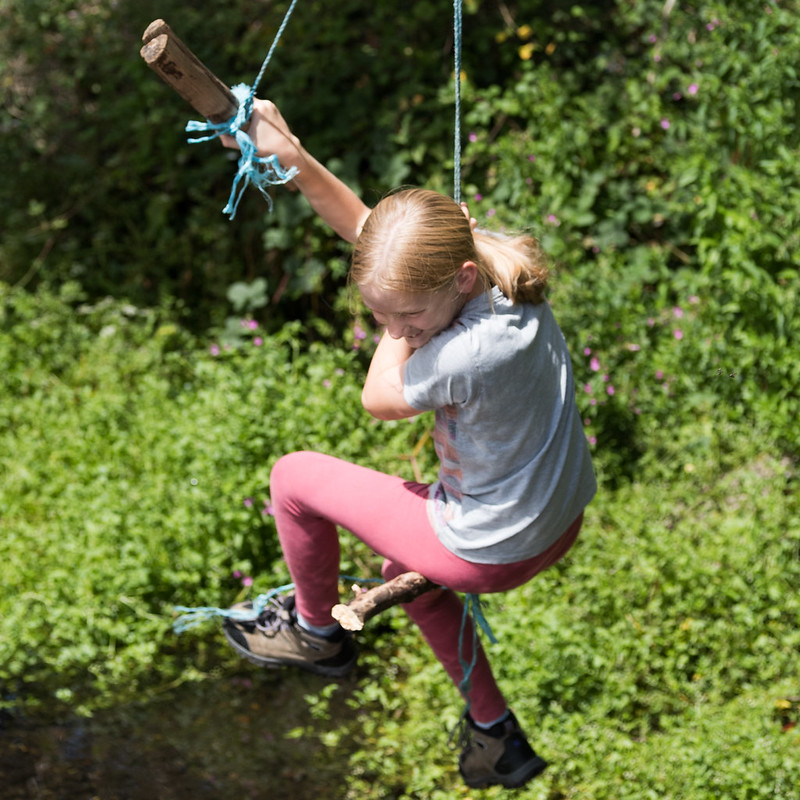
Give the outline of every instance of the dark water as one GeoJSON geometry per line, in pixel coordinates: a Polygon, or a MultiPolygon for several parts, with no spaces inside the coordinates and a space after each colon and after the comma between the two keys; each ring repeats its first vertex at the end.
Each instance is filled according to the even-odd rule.
{"type": "MultiPolygon", "coordinates": [[[[325,800],[339,796],[340,772],[347,767],[348,745],[339,741],[335,747],[324,747],[319,736],[336,723],[313,718],[304,695],[318,693],[330,682],[312,675],[281,670],[255,670],[184,686],[144,702],[98,713],[92,718],[43,723],[6,714],[0,718],[0,800],[88,800],[258,800],[276,798],[291,800],[325,800]]],[[[355,686],[355,678],[339,680],[330,716],[355,714],[344,702],[355,686]]]]}

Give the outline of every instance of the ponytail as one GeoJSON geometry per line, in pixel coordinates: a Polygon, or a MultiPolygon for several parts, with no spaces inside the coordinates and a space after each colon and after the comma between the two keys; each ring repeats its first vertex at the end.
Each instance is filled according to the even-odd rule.
{"type": "Polygon", "coordinates": [[[524,303],[539,304],[544,300],[549,274],[546,257],[537,240],[529,235],[503,236],[476,229],[473,233],[477,252],[488,277],[513,303],[524,303]]]}

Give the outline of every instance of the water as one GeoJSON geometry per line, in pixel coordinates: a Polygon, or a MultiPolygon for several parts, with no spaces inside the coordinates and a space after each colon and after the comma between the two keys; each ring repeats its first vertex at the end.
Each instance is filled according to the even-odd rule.
{"type": "Polygon", "coordinates": [[[316,719],[303,696],[320,692],[330,681],[316,676],[281,670],[252,670],[184,686],[141,703],[100,712],[90,719],[67,719],[55,723],[23,719],[9,715],[0,716],[0,800],[226,800],[307,800],[340,796],[335,788],[344,784],[339,773],[347,768],[348,750],[355,746],[334,737],[336,745],[322,745],[325,732],[335,729],[342,716],[356,714],[345,702],[356,684],[354,678],[341,679],[330,706],[330,718],[316,719]]]}

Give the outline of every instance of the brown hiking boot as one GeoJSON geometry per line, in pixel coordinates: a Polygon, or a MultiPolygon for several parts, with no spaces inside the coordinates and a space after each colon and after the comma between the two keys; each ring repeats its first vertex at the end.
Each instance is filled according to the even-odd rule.
{"type": "Polygon", "coordinates": [[[545,769],[548,764],[533,751],[513,714],[509,711],[509,717],[486,730],[477,727],[470,716],[466,716],[462,740],[463,749],[459,759],[460,772],[466,784],[475,789],[498,784],[508,788],[519,788],[545,769]]]}
{"type": "MultiPolygon", "coordinates": [[[[266,667],[293,666],[322,675],[336,677],[345,675],[356,665],[357,651],[351,636],[341,629],[329,637],[318,636],[302,629],[297,622],[294,594],[272,597],[255,620],[247,621],[225,618],[223,630],[228,641],[237,652],[257,665],[266,667]]],[[[245,610],[253,608],[252,601],[237,604],[231,608],[245,610]]]]}

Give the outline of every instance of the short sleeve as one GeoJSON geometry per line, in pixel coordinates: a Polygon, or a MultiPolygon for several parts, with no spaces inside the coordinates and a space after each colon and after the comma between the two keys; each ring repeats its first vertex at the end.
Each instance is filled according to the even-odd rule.
{"type": "Polygon", "coordinates": [[[469,401],[473,390],[474,376],[471,367],[473,360],[471,356],[469,331],[457,324],[439,334],[412,355],[406,363],[404,374],[404,398],[408,404],[422,412],[453,405],[460,405],[469,401]]]}

